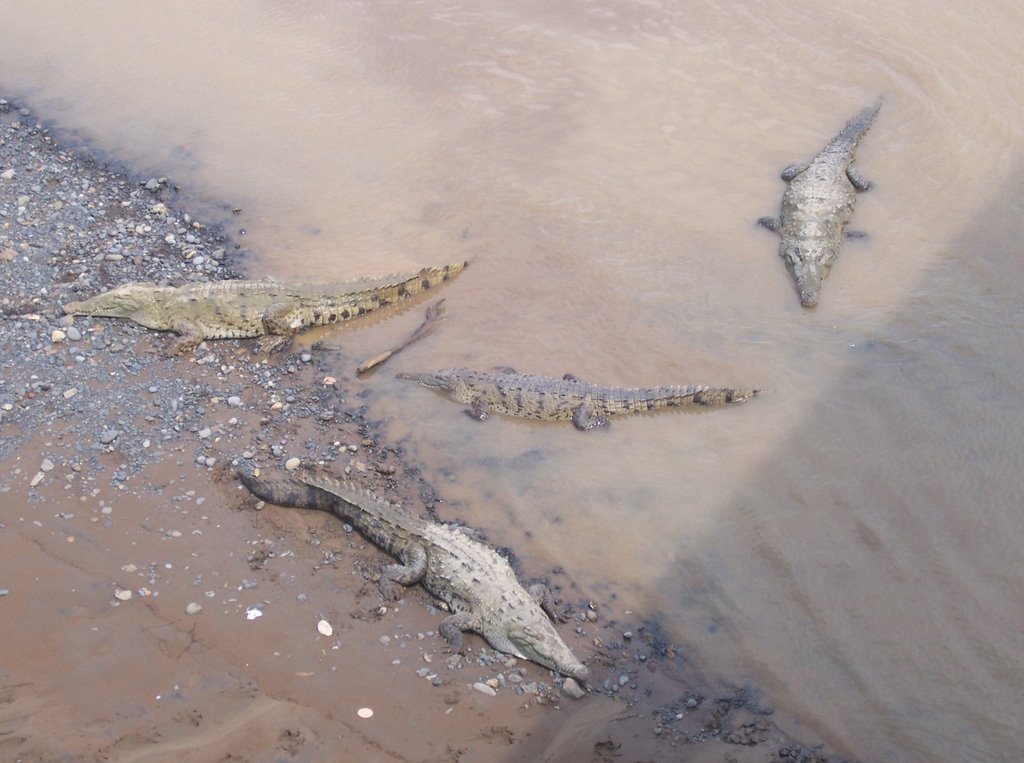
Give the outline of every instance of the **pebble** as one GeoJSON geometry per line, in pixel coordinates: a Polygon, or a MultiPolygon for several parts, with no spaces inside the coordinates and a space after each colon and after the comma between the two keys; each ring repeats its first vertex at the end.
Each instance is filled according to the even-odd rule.
{"type": "Polygon", "coordinates": [[[333,629],[331,625],[327,620],[321,619],[317,625],[317,629],[320,634],[329,637],[333,635],[333,629]]]}
{"type": "Polygon", "coordinates": [[[54,344],[63,342],[66,338],[66,334],[63,330],[59,329],[54,329],[51,333],[51,340],[54,344]]]}
{"type": "Polygon", "coordinates": [[[6,596],[10,593],[9,589],[0,588],[0,597],[6,596]]]}
{"type": "Polygon", "coordinates": [[[121,433],[119,430],[112,429],[101,432],[99,439],[102,444],[109,444],[116,440],[121,433]]]}
{"type": "Polygon", "coordinates": [[[586,695],[586,690],[581,687],[575,679],[570,677],[565,679],[562,689],[566,695],[574,699],[579,699],[586,695]]]}
{"type": "Polygon", "coordinates": [[[0,173],[0,179],[8,180],[13,179],[16,175],[16,171],[12,168],[10,168],[0,173]]]}
{"type": "Polygon", "coordinates": [[[228,405],[234,407],[239,407],[243,405],[242,399],[238,396],[229,396],[227,400],[228,405]]]}
{"type": "Polygon", "coordinates": [[[199,613],[202,609],[202,605],[195,602],[190,602],[185,608],[185,612],[190,615],[195,615],[199,613]]]}
{"type": "Polygon", "coordinates": [[[43,472],[47,472],[51,471],[55,468],[55,464],[48,458],[44,458],[41,464],[40,468],[43,472]]]}
{"type": "Polygon", "coordinates": [[[294,471],[300,467],[301,463],[301,459],[294,457],[288,459],[285,463],[285,469],[289,471],[294,471]]]}
{"type": "Polygon", "coordinates": [[[133,594],[131,590],[123,589],[116,589],[114,595],[115,598],[121,601],[127,601],[132,598],[133,594]]]}
{"type": "Polygon", "coordinates": [[[203,429],[199,430],[197,434],[200,439],[206,439],[210,437],[212,433],[211,427],[204,427],[203,429]]]}
{"type": "Polygon", "coordinates": [[[372,717],[374,713],[373,709],[366,707],[358,709],[357,713],[358,717],[364,719],[368,719],[372,717]]]}
{"type": "Polygon", "coordinates": [[[72,388],[65,390],[62,394],[65,399],[69,399],[77,395],[77,389],[72,388]]]}
{"type": "Polygon", "coordinates": [[[497,695],[495,689],[485,683],[481,682],[477,682],[473,684],[473,689],[485,695],[493,697],[497,695]]]}
{"type": "Polygon", "coordinates": [[[30,487],[35,487],[39,485],[45,477],[44,473],[41,471],[36,473],[36,474],[30,482],[30,487]]]}
{"type": "Polygon", "coordinates": [[[73,326],[67,327],[65,332],[68,339],[72,341],[79,341],[82,337],[81,333],[79,329],[73,326]]]}

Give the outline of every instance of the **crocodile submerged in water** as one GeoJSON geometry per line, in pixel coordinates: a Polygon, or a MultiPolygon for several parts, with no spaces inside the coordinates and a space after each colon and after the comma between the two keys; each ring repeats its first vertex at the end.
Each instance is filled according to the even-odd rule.
{"type": "Polygon", "coordinates": [[[472,406],[466,413],[479,420],[485,419],[490,411],[523,418],[547,420],[571,420],[578,429],[584,431],[607,425],[609,416],[634,413],[644,413],[672,407],[707,407],[742,402],[756,395],[758,391],[704,386],[676,386],[641,389],[608,387],[587,383],[568,373],[561,379],[517,373],[508,368],[498,373],[486,373],[463,368],[442,370],[432,373],[400,373],[397,377],[442,390],[455,400],[472,406]]]}
{"type": "Polygon", "coordinates": [[[306,474],[286,479],[263,480],[239,471],[238,478],[257,497],[278,505],[327,511],[352,524],[360,533],[402,562],[384,567],[380,580],[380,591],[387,601],[396,598],[395,584],[412,585],[418,582],[447,605],[452,614],[443,620],[438,629],[454,653],[463,651],[463,630],[481,634],[496,649],[534,662],[578,680],[586,680],[589,672],[558,634],[542,607],[550,610],[553,600],[546,586],[532,586],[529,591],[519,583],[509,563],[493,549],[457,528],[425,520],[401,507],[380,500],[371,493],[329,477],[306,474]]]}
{"type": "Polygon", "coordinates": [[[259,349],[270,352],[284,347],[292,335],[303,328],[348,320],[441,284],[464,269],[469,263],[462,262],[438,267],[426,267],[417,272],[331,284],[288,284],[269,281],[223,281],[211,283],[193,283],[175,287],[139,282],[126,284],[84,301],[68,303],[63,307],[65,314],[128,318],[150,329],[173,331],[181,335],[169,351],[174,355],[196,348],[204,339],[260,337],[259,349]]]}
{"type": "Polygon", "coordinates": [[[781,218],[764,217],[757,222],[782,236],[779,251],[794,279],[801,303],[805,307],[816,307],[823,281],[838,256],[846,224],[852,216],[857,191],[867,191],[871,184],[852,166],[858,142],[871,125],[881,105],[879,101],[856,115],[838,135],[834,137],[810,163],[791,165],[782,172],[781,178],[789,184],[782,199],[781,218]]]}

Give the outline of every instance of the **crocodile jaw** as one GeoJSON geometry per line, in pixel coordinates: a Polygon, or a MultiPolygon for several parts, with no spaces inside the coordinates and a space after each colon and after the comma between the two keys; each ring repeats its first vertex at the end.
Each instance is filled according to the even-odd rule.
{"type": "Polygon", "coordinates": [[[143,283],[129,283],[103,293],[87,300],[67,303],[63,307],[64,313],[70,315],[87,315],[104,317],[131,318],[142,310],[152,305],[158,292],[166,290],[153,284],[143,283]]]}
{"type": "Polygon", "coordinates": [[[396,378],[413,381],[428,387],[449,391],[451,387],[449,380],[437,373],[403,373],[396,374],[396,378]]]}
{"type": "Polygon", "coordinates": [[[796,245],[783,245],[780,253],[793,277],[802,306],[806,308],[816,307],[823,281],[829,270],[829,262],[835,259],[834,255],[829,257],[829,253],[823,252],[815,248],[806,249],[796,245]]]}
{"type": "Polygon", "coordinates": [[[502,632],[485,634],[488,641],[498,649],[532,661],[580,681],[586,681],[589,676],[589,670],[571,651],[546,617],[541,617],[531,623],[517,622],[507,623],[502,632]]]}

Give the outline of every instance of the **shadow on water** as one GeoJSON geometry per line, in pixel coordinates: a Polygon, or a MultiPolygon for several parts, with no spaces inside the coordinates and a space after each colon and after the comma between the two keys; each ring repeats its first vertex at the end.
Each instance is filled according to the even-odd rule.
{"type": "MultiPolygon", "coordinates": [[[[1024,237],[1024,180],[1014,172],[1009,183],[956,239],[884,325],[855,341],[849,371],[822,388],[774,454],[745,478],[721,512],[737,520],[705,533],[699,553],[678,560],[646,603],[672,632],[713,634],[703,642],[738,654],[737,665],[775,701],[797,685],[815,704],[779,709],[803,719],[844,754],[866,760],[949,761],[1018,759],[1024,755],[1022,668],[1024,609],[1018,590],[1024,565],[1020,508],[1024,503],[1024,403],[1024,314],[1019,243],[1024,237]],[[758,644],[767,629],[797,647],[775,655],[758,644]],[[722,561],[745,558],[744,569],[722,561]],[[815,454],[814,460],[794,459],[794,454],[815,454]]],[[[877,230],[869,256],[885,259],[885,231],[877,230]]]]}

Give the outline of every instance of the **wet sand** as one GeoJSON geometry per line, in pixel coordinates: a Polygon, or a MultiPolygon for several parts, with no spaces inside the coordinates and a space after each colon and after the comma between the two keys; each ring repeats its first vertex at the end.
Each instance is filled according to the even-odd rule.
{"type": "MultiPolygon", "coordinates": [[[[235,277],[246,265],[245,253],[231,236],[245,221],[227,204],[192,197],[167,179],[135,177],[81,146],[62,145],[24,106],[4,104],[0,119],[0,310],[0,372],[0,614],[0,759],[21,761],[622,760],[830,760],[811,730],[773,714],[767,698],[739,677],[707,675],[643,613],[620,609],[610,580],[604,600],[584,600],[561,569],[520,569],[522,578],[550,581],[567,616],[559,631],[592,669],[591,693],[578,701],[562,695],[560,679],[541,667],[497,654],[475,636],[465,657],[449,655],[435,630],[443,614],[425,590],[415,586],[395,605],[382,603],[374,579],[385,556],[331,517],[256,504],[232,477],[236,466],[276,469],[291,457],[318,464],[448,522],[460,518],[419,467],[381,437],[382,422],[367,421],[343,378],[329,379],[321,362],[337,353],[310,345],[331,331],[300,338],[287,353],[266,358],[248,341],[209,342],[183,358],[164,355],[173,338],[117,319],[61,319],[60,304],[130,280],[184,281],[235,277]],[[321,618],[334,626],[331,638],[316,630],[321,618]],[[495,697],[472,688],[477,682],[493,684],[495,697]]],[[[376,319],[418,325],[424,304],[421,299],[376,319]]]]}

